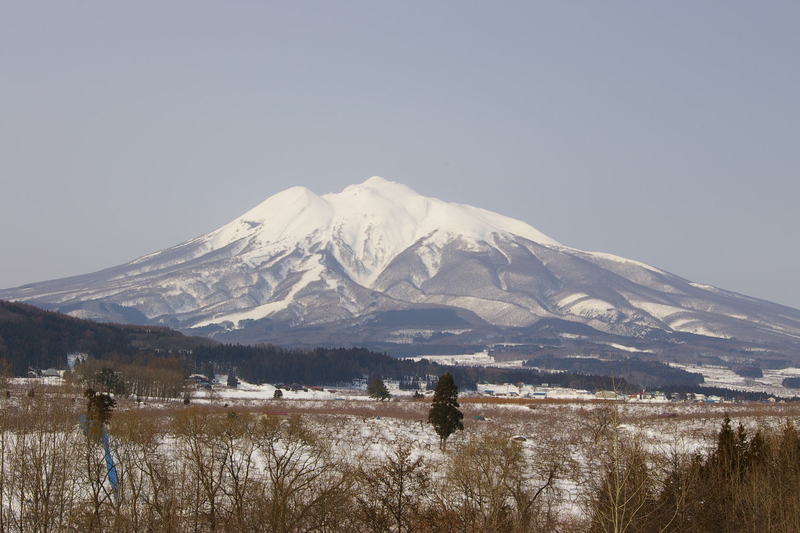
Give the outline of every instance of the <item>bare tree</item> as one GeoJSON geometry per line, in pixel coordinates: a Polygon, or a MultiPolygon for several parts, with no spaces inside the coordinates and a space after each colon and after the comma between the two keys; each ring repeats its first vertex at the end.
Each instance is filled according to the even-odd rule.
{"type": "Polygon", "coordinates": [[[259,422],[255,436],[259,451],[263,454],[267,485],[267,510],[265,518],[268,529],[277,533],[309,530],[322,531],[338,531],[343,517],[341,511],[347,507],[352,479],[347,470],[333,460],[329,444],[321,440],[303,424],[301,419],[296,416],[286,419],[264,416],[259,422]]]}
{"type": "Polygon", "coordinates": [[[450,500],[449,505],[456,509],[456,519],[460,521],[459,530],[530,531],[545,531],[552,526],[552,516],[549,511],[548,500],[555,490],[555,484],[560,468],[560,462],[556,461],[548,465],[543,478],[535,475],[531,462],[524,452],[521,443],[504,435],[484,434],[470,441],[453,456],[447,474],[446,482],[450,500]]]}
{"type": "Polygon", "coordinates": [[[359,489],[357,499],[359,514],[361,519],[369,531],[394,531],[401,533],[425,530],[426,524],[419,522],[419,511],[423,497],[430,484],[430,476],[427,470],[428,465],[422,456],[414,457],[414,447],[410,442],[398,441],[383,460],[362,464],[358,470],[359,489]]]}

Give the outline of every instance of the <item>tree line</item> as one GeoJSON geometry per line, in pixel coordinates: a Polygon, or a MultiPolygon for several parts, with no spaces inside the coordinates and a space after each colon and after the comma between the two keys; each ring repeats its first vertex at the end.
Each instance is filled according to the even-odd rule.
{"type": "Polygon", "coordinates": [[[623,369],[598,366],[564,368],[567,372],[541,373],[532,369],[510,369],[467,367],[449,367],[426,361],[399,359],[362,348],[285,349],[274,346],[221,345],[209,339],[185,336],[169,328],[98,323],[40,309],[31,305],[0,300],[0,375],[25,375],[29,368],[66,368],[66,354],[73,352],[88,353],[93,359],[109,361],[108,366],[127,376],[129,394],[148,395],[145,390],[152,386],[159,390],[154,395],[161,397],[176,388],[169,384],[176,376],[173,359],[181,360],[183,374],[207,371],[210,365],[223,371],[238,369],[239,377],[255,383],[302,383],[310,385],[326,385],[349,382],[356,378],[375,375],[394,379],[415,378],[420,379],[450,371],[461,388],[472,389],[478,382],[543,384],[590,390],[616,389],[621,392],[633,392],[650,383],[653,375],[659,375],[662,391],[697,392],[753,400],[767,398],[764,393],[745,393],[702,387],[696,375],[676,370],[669,374],[659,363],[630,363],[623,369]],[[165,371],[162,377],[157,376],[160,368],[165,371]],[[160,358],[171,360],[162,363],[156,362],[160,358]]]}
{"type": "Polygon", "coordinates": [[[132,356],[115,354],[105,359],[88,358],[76,366],[74,370],[66,372],[64,376],[67,382],[120,396],[127,396],[135,398],[153,398],[157,399],[178,398],[183,396],[187,393],[189,370],[186,359],[172,356],[156,356],[143,354],[132,356]]]}
{"type": "MultiPolygon", "coordinates": [[[[380,454],[350,450],[343,454],[338,422],[312,422],[301,416],[273,416],[254,411],[191,406],[147,412],[135,408],[112,413],[113,400],[89,393],[85,403],[37,395],[5,403],[0,411],[0,531],[165,532],[425,532],[533,532],[570,531],[646,533],[652,531],[714,533],[749,531],[796,532],[800,521],[800,433],[790,420],[780,428],[749,432],[725,419],[711,447],[692,453],[661,454],[646,447],[623,427],[613,407],[597,409],[585,430],[595,436],[585,460],[575,462],[562,440],[540,435],[542,447],[532,454],[518,439],[501,431],[476,432],[436,456],[420,454],[412,441],[397,439],[380,454]],[[109,426],[115,471],[113,484],[101,438],[75,422],[82,413],[109,426]],[[578,514],[565,517],[563,507],[566,486],[574,487],[571,497],[578,514]]],[[[442,392],[442,405],[453,404],[452,390],[442,392]]],[[[460,419],[450,418],[450,431],[460,425],[460,419]]]]}
{"type": "Polygon", "coordinates": [[[331,385],[350,382],[354,379],[377,375],[387,379],[417,378],[423,380],[428,376],[437,376],[450,371],[461,389],[474,389],[478,382],[544,384],[591,390],[616,388],[621,391],[631,391],[637,389],[624,380],[605,376],[562,373],[543,373],[530,369],[517,369],[442,365],[425,359],[417,361],[396,358],[361,348],[318,348],[310,350],[287,349],[271,345],[248,346],[242,345],[216,345],[199,347],[193,351],[194,367],[199,370],[209,361],[222,368],[237,368],[239,377],[252,383],[301,383],[309,385],[331,385]]]}
{"type": "Polygon", "coordinates": [[[60,313],[44,310],[31,305],[0,300],[0,357],[10,362],[13,375],[25,375],[29,367],[38,369],[55,368],[62,369],[67,366],[66,354],[73,352],[82,352],[98,358],[107,357],[111,354],[135,355],[142,353],[175,353],[190,352],[195,346],[213,344],[212,340],[185,336],[178,332],[164,327],[98,323],[73,317],[60,313]]]}
{"type": "Polygon", "coordinates": [[[631,357],[621,360],[606,360],[590,357],[560,357],[548,354],[533,357],[526,361],[526,365],[541,368],[564,370],[571,372],[611,376],[617,376],[624,379],[628,382],[637,384],[643,387],[684,386],[695,386],[700,385],[705,381],[702,373],[694,373],[656,361],[644,360],[637,357],[631,357]]]}
{"type": "MultiPolygon", "coordinates": [[[[384,456],[343,456],[337,449],[334,434],[310,425],[301,417],[264,416],[244,411],[189,407],[152,416],[133,409],[109,415],[115,483],[112,478],[100,438],[74,423],[81,409],[76,403],[48,402],[40,398],[24,399],[15,409],[0,411],[0,530],[11,532],[41,531],[126,532],[299,532],[455,531],[453,525],[470,532],[488,519],[498,526],[514,523],[527,527],[553,519],[546,503],[550,493],[533,484],[536,474],[526,471],[527,460],[518,444],[494,436],[455,454],[438,476],[433,463],[413,453],[413,442],[395,442],[384,456]],[[494,490],[505,491],[492,502],[473,496],[486,482],[495,483],[494,490]],[[502,475],[521,485],[508,493],[502,475]],[[486,474],[482,460],[491,460],[494,472],[486,474]],[[513,509],[503,502],[512,497],[513,509]]],[[[108,398],[89,394],[89,411],[94,398],[108,398]]]]}
{"type": "Polygon", "coordinates": [[[590,503],[591,532],[615,532],[646,533],[654,531],[672,532],[729,533],[748,531],[790,532],[800,530],[800,435],[794,423],[787,421],[780,430],[757,430],[750,435],[740,423],[735,430],[726,416],[711,450],[685,455],[674,454],[670,457],[658,457],[636,442],[612,435],[600,465],[601,476],[593,479],[590,503]]]}

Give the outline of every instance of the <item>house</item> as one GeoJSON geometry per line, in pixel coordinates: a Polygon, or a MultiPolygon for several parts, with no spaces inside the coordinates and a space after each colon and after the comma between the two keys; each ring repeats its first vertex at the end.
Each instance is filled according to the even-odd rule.
{"type": "Polygon", "coordinates": [[[72,352],[67,354],[67,363],[69,369],[74,369],[76,366],[84,361],[89,357],[88,353],[82,352],[72,352]]]}
{"type": "Polygon", "coordinates": [[[192,374],[189,376],[189,380],[194,381],[197,385],[207,389],[211,389],[212,383],[208,376],[201,374],[192,374]]]}
{"type": "Polygon", "coordinates": [[[385,379],[383,380],[384,384],[388,390],[393,390],[395,391],[400,389],[400,381],[396,379],[385,379]]]}
{"type": "Polygon", "coordinates": [[[595,393],[595,397],[599,399],[610,400],[615,400],[619,397],[615,391],[598,391],[595,393]]]}
{"type": "Polygon", "coordinates": [[[27,376],[29,378],[59,377],[61,377],[62,372],[58,370],[53,368],[49,368],[45,370],[37,369],[28,367],[27,376]]]}

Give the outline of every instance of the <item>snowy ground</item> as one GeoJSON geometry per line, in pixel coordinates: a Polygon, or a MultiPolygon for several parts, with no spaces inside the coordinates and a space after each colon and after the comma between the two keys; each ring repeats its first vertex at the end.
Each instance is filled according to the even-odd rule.
{"type": "Polygon", "coordinates": [[[397,398],[382,403],[357,394],[340,396],[341,400],[327,399],[319,394],[314,397],[277,400],[238,399],[232,390],[230,394],[220,394],[217,404],[223,401],[234,406],[262,409],[267,413],[281,416],[300,415],[333,445],[340,457],[355,463],[384,457],[400,443],[411,444],[414,457],[422,456],[436,475],[444,475],[448,458],[470,441],[487,435],[501,438],[520,437],[526,455],[533,465],[560,453],[564,458],[564,476],[559,482],[558,506],[563,514],[579,515],[584,494],[581,490],[580,476],[596,471],[597,449],[607,437],[603,428],[618,427],[622,440],[641,443],[648,450],[659,456],[668,457],[673,453],[688,454],[707,450],[713,443],[725,415],[730,415],[736,425],[740,422],[751,432],[760,427],[779,427],[788,420],[800,423],[800,404],[665,404],[592,402],[563,400],[559,401],[462,397],[461,402],[465,429],[450,436],[446,453],[439,449],[437,436],[426,421],[429,401],[397,398]]]}
{"type": "MultiPolygon", "coordinates": [[[[253,384],[241,380],[237,388],[230,388],[223,385],[214,385],[211,391],[199,388],[192,393],[193,398],[197,399],[204,403],[213,400],[248,400],[254,402],[272,400],[276,389],[275,385],[265,384],[253,384]]],[[[373,401],[364,390],[352,389],[338,389],[327,387],[306,387],[305,390],[293,390],[281,389],[283,400],[309,400],[332,401],[373,401]]],[[[413,391],[390,388],[389,392],[394,397],[409,397],[413,395],[413,391]]],[[[221,383],[227,383],[227,375],[218,375],[217,380],[221,383]]]]}
{"type": "MultiPolygon", "coordinates": [[[[654,454],[667,458],[674,452],[685,454],[706,450],[713,442],[723,418],[729,414],[735,424],[742,423],[750,432],[759,427],[779,427],[787,421],[800,423],[800,404],[728,404],[722,405],[674,403],[660,404],[565,400],[541,400],[464,396],[460,398],[464,429],[452,435],[444,452],[439,449],[438,437],[426,420],[431,400],[395,397],[387,401],[372,400],[363,391],[329,390],[283,391],[283,399],[273,399],[275,386],[241,383],[237,389],[217,386],[210,392],[203,389],[193,389],[190,402],[213,408],[247,411],[256,415],[301,416],[304,422],[333,447],[338,457],[356,464],[366,460],[383,458],[401,443],[411,446],[415,457],[423,457],[434,475],[445,475],[448,460],[469,442],[486,437],[505,439],[513,437],[520,443],[532,466],[555,457],[564,464],[559,483],[558,508],[566,515],[580,513],[582,497],[581,477],[597,471],[598,450],[608,441],[609,430],[616,428],[623,441],[640,443],[654,454]]],[[[154,416],[169,416],[185,407],[180,400],[147,400],[140,404],[129,398],[120,398],[117,410],[140,409],[154,416]]],[[[57,394],[73,396],[71,404],[79,405],[80,391],[68,389],[57,394]]],[[[12,403],[25,397],[25,387],[19,386],[13,396],[12,403]]],[[[56,378],[40,382],[56,389],[60,380],[56,378]]],[[[30,380],[18,380],[19,385],[30,385],[30,380]]]]}
{"type": "MultiPolygon", "coordinates": [[[[208,399],[264,400],[272,399],[276,389],[273,385],[267,384],[258,385],[245,382],[240,380],[239,386],[235,388],[215,385],[211,391],[200,389],[193,394],[194,398],[208,399]]],[[[317,390],[309,388],[308,389],[294,391],[282,389],[283,399],[317,399],[321,400],[352,399],[368,399],[367,395],[358,395],[351,393],[345,395],[337,391],[330,389],[317,390]]],[[[219,380],[224,384],[227,380],[227,376],[220,376],[219,380]]]]}
{"type": "Polygon", "coordinates": [[[489,355],[487,351],[483,351],[475,353],[469,354],[445,355],[424,355],[408,358],[415,361],[423,359],[443,365],[468,366],[486,366],[510,368],[518,368],[524,366],[524,360],[497,362],[493,356],[489,355]]]}
{"type": "MultiPolygon", "coordinates": [[[[777,397],[788,398],[800,395],[800,390],[787,388],[782,385],[783,378],[792,377],[800,377],[800,368],[793,367],[782,369],[763,369],[763,378],[746,378],[738,375],[729,368],[720,366],[668,363],[672,366],[696,373],[703,374],[706,386],[727,388],[735,390],[758,392],[763,392],[777,397]]],[[[447,355],[426,355],[410,358],[414,360],[424,359],[446,365],[470,366],[515,367],[523,367],[524,361],[515,361],[499,362],[485,351],[469,354],[447,355]]],[[[611,346],[629,351],[647,351],[612,343],[611,346]]],[[[553,372],[553,370],[525,367],[545,372],[553,372]]]]}
{"type": "Polygon", "coordinates": [[[791,397],[800,395],[800,390],[790,389],[782,386],[782,380],[788,377],[800,377],[800,368],[793,367],[775,370],[763,369],[763,378],[748,378],[740,376],[727,367],[706,365],[695,365],[670,363],[670,365],[691,372],[700,373],[704,376],[705,386],[722,387],[737,390],[759,392],[764,392],[777,397],[791,397]]]}

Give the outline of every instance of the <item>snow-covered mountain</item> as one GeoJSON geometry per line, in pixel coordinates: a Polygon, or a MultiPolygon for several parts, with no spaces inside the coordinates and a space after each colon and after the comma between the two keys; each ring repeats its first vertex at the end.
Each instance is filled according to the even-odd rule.
{"type": "Polygon", "coordinates": [[[388,320],[413,331],[458,331],[479,327],[526,327],[548,317],[582,323],[602,331],[625,335],[639,335],[656,330],[771,343],[800,343],[800,311],[689,281],[649,265],[608,254],[582,251],[563,245],[527,224],[483,209],[422,196],[401,184],[374,177],[337,193],[318,195],[304,187],[293,187],[271,197],[228,224],[182,244],[93,274],[33,284],[0,291],[0,299],[24,300],[85,318],[165,324],[185,330],[220,335],[226,332],[249,330],[249,339],[270,341],[278,328],[312,328],[336,323],[354,327],[388,320]]]}

